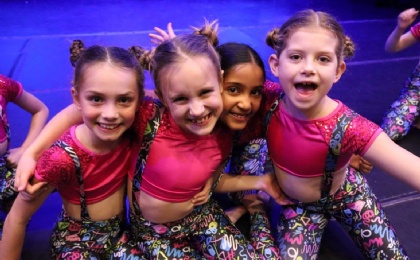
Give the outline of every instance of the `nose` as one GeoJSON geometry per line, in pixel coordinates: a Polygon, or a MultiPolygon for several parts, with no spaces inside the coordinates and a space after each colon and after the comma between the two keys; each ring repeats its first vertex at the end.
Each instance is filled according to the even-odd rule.
{"type": "Polygon", "coordinates": [[[114,120],[118,118],[118,110],[114,103],[108,103],[103,105],[102,110],[101,116],[105,119],[110,120],[114,120]]]}
{"type": "Polygon", "coordinates": [[[316,74],[317,71],[316,70],[313,62],[311,61],[307,61],[301,70],[301,73],[304,74],[309,75],[316,74]]]}
{"type": "Polygon", "coordinates": [[[246,111],[251,109],[252,105],[250,97],[247,95],[243,95],[239,101],[238,103],[238,107],[242,109],[242,110],[246,110],[246,111]]]}
{"type": "Polygon", "coordinates": [[[205,110],[204,104],[203,104],[202,100],[195,99],[191,99],[189,105],[189,114],[192,116],[199,116],[203,115],[203,114],[205,110]]]}

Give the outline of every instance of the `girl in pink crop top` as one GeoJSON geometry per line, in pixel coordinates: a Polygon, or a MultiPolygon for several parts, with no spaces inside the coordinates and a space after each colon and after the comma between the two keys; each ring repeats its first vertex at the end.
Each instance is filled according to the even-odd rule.
{"type": "Polygon", "coordinates": [[[280,187],[294,204],[285,207],[279,216],[277,241],[282,259],[296,258],[309,259],[316,258],[324,230],[331,217],[335,218],[353,239],[366,258],[409,259],[400,243],[381,206],[363,175],[349,166],[350,156],[354,153],[362,155],[368,160],[393,176],[420,190],[420,158],[397,145],[375,124],[364,118],[338,101],[330,98],[328,94],[334,83],[338,81],[346,68],[345,58],[351,57],[354,53],[354,44],[334,17],[328,13],[311,10],[304,10],[296,13],[284,23],[282,27],[273,29],[267,36],[266,42],[276,52],[269,57],[271,71],[279,80],[284,92],[279,98],[277,107],[269,121],[267,133],[267,141],[270,154],[274,162],[275,171],[280,187]]]}
{"type": "Polygon", "coordinates": [[[143,90],[143,73],[136,58],[129,51],[116,47],[105,47],[97,45],[85,49],[82,42],[74,41],[71,49],[76,56],[75,71],[72,90],[73,100],[83,119],[83,123],[72,127],[52,146],[40,156],[35,173],[34,183],[44,183],[47,189],[31,201],[26,201],[21,193],[17,197],[5,222],[2,244],[2,256],[6,259],[19,259],[23,245],[26,226],[31,217],[55,188],[62,198],[63,208],[52,231],[51,240],[51,259],[112,259],[114,254],[127,258],[136,258],[142,255],[141,250],[129,241],[129,233],[126,229],[125,208],[127,174],[133,170],[134,153],[132,149],[136,147],[136,139],[131,135],[132,127],[143,90]]]}
{"type": "MultiPolygon", "coordinates": [[[[23,89],[21,83],[18,82],[3,75],[0,75],[0,119],[1,123],[0,130],[0,207],[6,215],[17,195],[17,191],[14,189],[15,169],[25,148],[29,146],[40,132],[46,121],[48,116],[48,109],[43,102],[23,89]],[[9,124],[7,112],[7,106],[9,102],[12,102],[27,112],[31,114],[31,121],[26,138],[20,147],[10,148],[10,139],[9,124]]],[[[0,222],[0,231],[3,224],[3,213],[0,222]]]]}

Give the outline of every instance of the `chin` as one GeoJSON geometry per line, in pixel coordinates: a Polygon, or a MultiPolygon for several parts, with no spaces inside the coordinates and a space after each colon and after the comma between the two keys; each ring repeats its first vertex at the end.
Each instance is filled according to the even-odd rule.
{"type": "Polygon", "coordinates": [[[203,136],[211,134],[213,131],[217,122],[218,121],[210,123],[208,125],[201,127],[193,127],[189,129],[188,129],[190,133],[200,136],[203,136]]]}

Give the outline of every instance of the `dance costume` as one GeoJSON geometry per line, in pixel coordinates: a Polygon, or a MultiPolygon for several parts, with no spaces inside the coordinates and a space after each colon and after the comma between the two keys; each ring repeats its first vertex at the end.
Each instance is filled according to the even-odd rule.
{"type": "MultiPolygon", "coordinates": [[[[22,85],[18,82],[4,76],[0,75],[0,118],[2,125],[0,128],[0,143],[7,142],[7,150],[9,150],[10,138],[10,134],[9,125],[6,112],[6,107],[9,102],[12,102],[19,98],[23,90],[22,85]]],[[[15,169],[7,166],[7,161],[8,151],[4,154],[0,155],[0,209],[3,211],[8,212],[12,204],[18,193],[14,188],[15,169]]],[[[2,219],[1,223],[4,221],[2,219]]]]}
{"type": "MultiPolygon", "coordinates": [[[[399,97],[393,102],[384,115],[381,127],[390,138],[395,141],[402,139],[408,132],[413,124],[418,118],[420,110],[420,63],[419,63],[405,82],[405,84],[401,90],[399,97]]],[[[411,28],[411,32],[416,39],[420,41],[420,23],[418,23],[411,28]]]]}
{"type": "MultiPolygon", "coordinates": [[[[200,190],[195,190],[193,195],[183,191],[182,182],[167,189],[167,193],[174,194],[175,200],[170,199],[168,195],[159,192],[160,187],[155,188],[155,192],[150,192],[149,188],[152,178],[164,181],[169,175],[178,176],[183,182],[188,178],[189,188],[202,187],[209,176],[228,156],[231,150],[232,140],[232,132],[217,125],[215,132],[207,136],[198,136],[184,133],[173,121],[169,112],[157,101],[146,98],[138,115],[143,118],[140,122],[147,122],[148,126],[144,135],[134,176],[129,176],[133,181],[133,198],[137,198],[141,190],[164,201],[185,201],[190,199],[200,190]],[[171,147],[173,151],[167,154],[170,158],[162,157],[154,147],[171,147]],[[152,170],[156,162],[169,163],[164,167],[172,167],[165,171],[152,170]],[[144,177],[150,171],[157,175],[148,177],[149,184],[143,186],[144,177]],[[198,177],[194,176],[197,167],[198,177]],[[151,162],[151,169],[147,168],[151,162]],[[186,162],[184,158],[190,158],[186,162]],[[185,166],[189,166],[186,172],[185,166]],[[195,166],[193,171],[191,165],[195,166]]],[[[160,224],[151,222],[145,219],[142,214],[137,200],[133,200],[134,210],[130,215],[132,234],[137,240],[140,249],[146,252],[146,259],[206,259],[210,258],[221,259],[259,259],[253,247],[233,224],[229,220],[215,200],[210,199],[210,201],[200,206],[194,207],[193,211],[186,217],[174,222],[160,224]]],[[[261,237],[256,237],[253,244],[258,247],[258,242],[263,241],[264,237],[262,231],[254,230],[261,237]]],[[[271,255],[270,251],[265,255],[271,255]]]]}
{"type": "Polygon", "coordinates": [[[42,154],[36,167],[35,176],[39,181],[46,181],[55,186],[63,198],[74,204],[81,204],[81,220],[74,219],[67,214],[63,208],[53,229],[51,237],[51,251],[52,259],[142,259],[142,252],[129,239],[129,233],[124,216],[115,216],[110,219],[102,221],[92,221],[88,213],[87,205],[100,201],[108,197],[125,185],[127,174],[133,166],[133,157],[128,155],[132,154],[132,148],[128,139],[123,140],[114,150],[106,154],[94,154],[77,141],[75,134],[76,126],[72,126],[51,148],[42,154]]]}
{"type": "Polygon", "coordinates": [[[304,203],[292,198],[288,198],[296,203],[284,207],[279,219],[278,228],[279,235],[277,241],[281,256],[285,259],[313,259],[318,253],[323,232],[330,218],[334,217],[349,234],[367,258],[374,259],[408,259],[408,258],[377,199],[362,174],[351,167],[347,167],[346,179],[339,189],[330,196],[330,192],[334,172],[342,165],[346,165],[352,154],[363,154],[382,130],[377,125],[362,117],[337,100],[338,106],[330,115],[316,120],[298,120],[292,117],[284,108],[278,100],[279,108],[273,107],[274,113],[269,122],[267,134],[268,146],[272,160],[278,167],[285,170],[289,173],[303,178],[317,176],[323,171],[323,182],[320,200],[312,203],[304,203]],[[305,163],[296,163],[299,157],[305,163]],[[318,158],[318,154],[322,154],[323,159],[318,158]],[[287,160],[294,157],[292,162],[287,160]]]}

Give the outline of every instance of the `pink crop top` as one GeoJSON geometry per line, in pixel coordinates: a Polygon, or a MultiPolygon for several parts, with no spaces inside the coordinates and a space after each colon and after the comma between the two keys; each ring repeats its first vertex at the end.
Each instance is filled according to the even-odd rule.
{"type": "MultiPolygon", "coordinates": [[[[2,111],[3,117],[2,122],[3,120],[4,124],[8,124],[8,121],[6,111],[6,107],[8,103],[8,102],[12,102],[19,98],[22,93],[23,89],[21,84],[20,83],[5,76],[0,74],[0,109],[2,109],[2,111]]],[[[7,138],[7,134],[3,124],[0,127],[0,143],[4,142],[7,138]]]]}
{"type": "MultiPolygon", "coordinates": [[[[134,152],[129,140],[125,139],[111,152],[104,154],[96,154],[85,147],[76,139],[75,132],[76,126],[73,126],[60,138],[74,149],[80,161],[86,199],[86,204],[92,204],[100,201],[110,196],[124,185],[129,172],[134,170],[133,167],[134,152]]],[[[76,169],[73,161],[68,154],[63,148],[57,146],[53,146],[42,154],[37,164],[35,172],[35,177],[40,181],[45,181],[56,187],[62,197],[66,200],[74,204],[80,204],[79,185],[76,175],[76,169]]]]}
{"type": "Polygon", "coordinates": [[[410,30],[414,37],[418,40],[420,40],[420,22],[416,24],[410,28],[410,30]]]}
{"type": "MultiPolygon", "coordinates": [[[[339,116],[345,111],[351,110],[338,100],[338,107],[328,116],[315,120],[304,121],[293,118],[284,108],[280,102],[279,109],[275,111],[271,118],[268,128],[267,137],[270,155],[275,165],[281,169],[293,175],[300,177],[313,177],[322,176],[324,172],[326,158],[332,131],[336,124],[339,116]]],[[[374,123],[359,115],[357,115],[348,126],[342,141],[341,146],[340,154],[338,158],[336,169],[340,169],[346,165],[353,154],[359,154],[363,156],[382,129],[374,123]]]]}
{"type": "MultiPolygon", "coordinates": [[[[221,127],[216,126],[217,130],[213,134],[205,136],[200,136],[184,133],[174,122],[168,111],[164,111],[159,128],[150,149],[143,174],[140,189],[150,195],[161,200],[171,202],[183,202],[190,199],[201,190],[205,183],[216,169],[230,154],[232,145],[232,131],[221,127]]],[[[130,176],[132,180],[134,176],[130,176]]]]}

